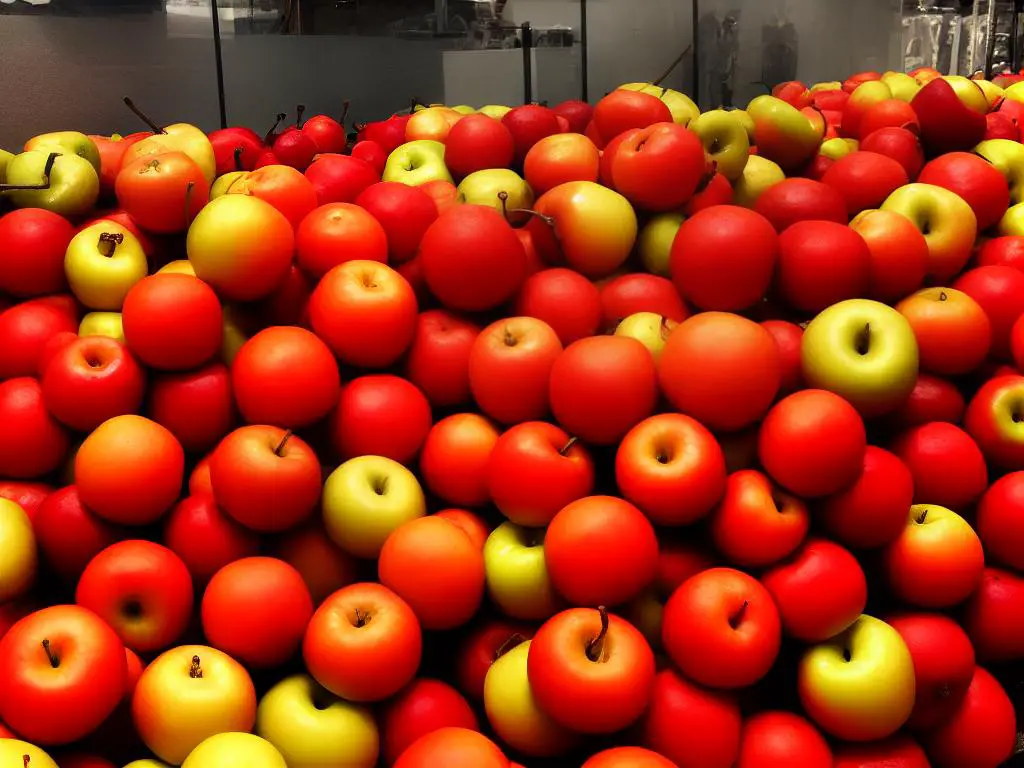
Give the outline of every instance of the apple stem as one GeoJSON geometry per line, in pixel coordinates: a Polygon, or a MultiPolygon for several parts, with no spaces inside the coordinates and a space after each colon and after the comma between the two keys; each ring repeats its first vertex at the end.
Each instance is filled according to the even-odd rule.
{"type": "Polygon", "coordinates": [[[518,632],[514,632],[502,643],[495,653],[494,661],[500,658],[513,648],[521,644],[526,641],[526,637],[522,634],[518,632]]]}
{"type": "Polygon", "coordinates": [[[303,116],[306,108],[304,104],[299,104],[296,108],[297,119],[296,122],[296,128],[301,129],[303,125],[303,116]]]}
{"type": "Polygon", "coordinates": [[[563,447],[559,450],[559,454],[565,457],[572,448],[578,441],[578,437],[572,435],[563,447]]]}
{"type": "Polygon", "coordinates": [[[365,626],[369,623],[371,618],[369,613],[365,613],[358,608],[356,608],[355,611],[356,625],[355,623],[356,628],[361,628],[365,626]]]}
{"type": "Polygon", "coordinates": [[[538,218],[554,230],[556,222],[554,218],[531,209],[507,209],[507,202],[508,194],[504,191],[498,192],[498,197],[502,204],[503,213],[507,221],[509,214],[526,214],[538,218]]]}
{"type": "Polygon", "coordinates": [[[518,344],[517,339],[510,331],[507,327],[504,330],[504,336],[503,341],[506,347],[514,347],[518,344]]]}
{"type": "Polygon", "coordinates": [[[283,456],[283,451],[286,445],[293,435],[293,433],[291,430],[287,430],[282,437],[274,452],[279,457],[283,456]]]}
{"type": "Polygon", "coordinates": [[[503,190],[498,192],[497,196],[501,204],[503,217],[508,221],[508,209],[507,205],[508,199],[508,193],[503,190]]]}
{"type": "Polygon", "coordinates": [[[29,768],[31,761],[31,757],[27,754],[22,755],[23,761],[23,768],[29,768]]]}
{"type": "Polygon", "coordinates": [[[948,300],[948,296],[946,292],[944,291],[940,291],[939,297],[939,301],[943,301],[943,302],[948,300]]]}
{"type": "Polygon", "coordinates": [[[135,105],[131,98],[126,96],[123,99],[124,104],[143,122],[155,133],[161,134],[165,134],[166,130],[158,125],[135,105]]]}
{"type": "Polygon", "coordinates": [[[609,625],[609,616],[606,606],[598,606],[601,623],[600,633],[586,644],[586,656],[591,662],[596,662],[600,661],[604,651],[604,642],[607,636],[609,625]]]}
{"type": "Polygon", "coordinates": [[[918,516],[917,516],[915,520],[917,524],[924,524],[927,518],[928,511],[926,507],[918,516]]]}
{"type": "Polygon", "coordinates": [[[734,630],[737,629],[744,617],[749,604],[749,602],[745,599],[739,609],[730,617],[729,622],[730,625],[734,630]]]}
{"type": "Polygon", "coordinates": [[[692,48],[692,44],[686,47],[683,51],[671,64],[663,73],[659,78],[652,82],[652,86],[661,86],[662,82],[668,78],[672,73],[690,53],[692,48]]]}
{"type": "Polygon", "coordinates": [[[203,673],[200,658],[197,654],[192,657],[189,673],[189,677],[192,679],[203,679],[203,673]]]}
{"type": "Polygon", "coordinates": [[[338,120],[339,124],[343,126],[347,118],[350,108],[351,101],[347,99],[343,102],[343,106],[341,114],[338,120]]]}
{"type": "Polygon", "coordinates": [[[48,639],[42,639],[41,644],[47,656],[52,668],[55,669],[59,667],[60,661],[59,657],[52,650],[48,639]]]}
{"type": "Polygon", "coordinates": [[[101,254],[108,258],[112,258],[116,250],[117,246],[123,243],[124,237],[122,233],[110,233],[104,232],[99,235],[97,246],[101,254]]]}
{"type": "Polygon", "coordinates": [[[235,166],[236,171],[244,171],[244,168],[242,164],[242,155],[244,151],[243,147],[239,146],[240,147],[236,147],[233,153],[235,166]]]}
{"type": "Polygon", "coordinates": [[[278,113],[274,123],[264,136],[263,143],[268,146],[272,143],[276,131],[281,122],[287,117],[286,113],[278,113]]]}
{"type": "Polygon", "coordinates": [[[35,185],[20,185],[0,184],[0,192],[27,190],[44,190],[49,189],[51,183],[50,176],[56,158],[62,154],[53,152],[48,155],[43,171],[43,182],[35,185]]]}

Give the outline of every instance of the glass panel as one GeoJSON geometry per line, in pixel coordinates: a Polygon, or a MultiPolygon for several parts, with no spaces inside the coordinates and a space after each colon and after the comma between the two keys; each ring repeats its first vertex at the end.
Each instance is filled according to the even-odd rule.
{"type": "Polygon", "coordinates": [[[0,67],[7,89],[0,126],[0,146],[16,148],[29,137],[47,131],[71,129],[100,135],[146,129],[124,106],[121,99],[127,94],[157,121],[165,123],[187,121],[211,131],[219,126],[211,11],[208,0],[165,5],[163,0],[50,0],[39,5],[17,0],[9,4],[0,4],[0,67]]]}

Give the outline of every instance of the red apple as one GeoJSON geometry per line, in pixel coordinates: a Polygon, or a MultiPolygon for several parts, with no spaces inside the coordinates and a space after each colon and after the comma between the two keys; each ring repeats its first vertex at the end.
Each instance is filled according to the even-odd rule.
{"type": "Polygon", "coordinates": [[[0,379],[10,379],[20,376],[38,376],[40,369],[40,357],[48,341],[57,334],[65,331],[78,334],[78,312],[74,299],[69,295],[57,295],[26,301],[0,312],[0,349],[5,350],[0,360],[0,379]]]}
{"type": "Polygon", "coordinates": [[[914,224],[905,217],[892,211],[880,210],[865,210],[850,221],[850,228],[861,235],[869,250],[869,286],[867,295],[879,301],[892,302],[902,298],[919,288],[923,284],[927,271],[929,251],[927,241],[914,224]]]}
{"type": "Polygon", "coordinates": [[[59,466],[68,452],[70,440],[65,428],[50,415],[45,406],[42,389],[36,379],[25,377],[0,381],[0,422],[4,425],[5,439],[0,442],[0,465],[7,477],[17,479],[32,479],[48,474],[59,466]]]}
{"type": "Polygon", "coordinates": [[[406,464],[416,457],[432,424],[430,404],[422,392],[405,379],[389,375],[376,375],[356,378],[342,388],[338,405],[331,417],[331,434],[334,447],[342,461],[358,456],[369,455],[383,456],[406,464]]]}
{"type": "Polygon", "coordinates": [[[53,212],[39,208],[23,208],[0,216],[0,292],[23,298],[59,293],[67,288],[64,268],[64,256],[75,230],[65,218],[53,212]]]}
{"type": "Polygon", "coordinates": [[[872,151],[855,151],[837,160],[824,174],[821,182],[839,192],[845,202],[846,210],[849,216],[854,216],[862,211],[878,208],[896,189],[908,183],[908,174],[905,168],[895,159],[883,153],[872,151]]]}
{"type": "MultiPolygon", "coordinates": [[[[936,78],[922,87],[913,98],[911,105],[918,117],[920,125],[922,142],[931,155],[936,156],[944,153],[970,149],[982,140],[986,131],[985,115],[962,102],[952,85],[943,78],[936,78]]],[[[984,94],[980,94],[979,102],[985,102],[984,94]]]]}
{"type": "Polygon", "coordinates": [[[993,482],[983,495],[977,507],[975,525],[976,529],[985,549],[986,559],[1017,570],[1024,570],[1024,472],[1012,472],[993,482]]]}
{"type": "Polygon", "coordinates": [[[1024,312],[1024,273],[1009,266],[983,266],[971,270],[961,275],[952,286],[973,298],[984,311],[990,321],[991,337],[991,355],[999,360],[1011,359],[1010,335],[1015,322],[1024,312]]]}
{"type": "Polygon", "coordinates": [[[964,618],[964,625],[979,659],[988,662],[1016,661],[1024,657],[1024,628],[1021,623],[1024,611],[1024,580],[1015,573],[997,568],[987,567],[980,584],[966,603],[964,618]]]}
{"type": "Polygon", "coordinates": [[[168,429],[188,452],[202,452],[210,450],[231,430],[236,421],[235,402],[228,368],[220,362],[214,362],[196,370],[180,373],[164,373],[153,377],[150,383],[148,401],[148,417],[168,429]]]}
{"type": "Polygon", "coordinates": [[[611,331],[626,317],[639,312],[650,312],[680,323],[689,316],[689,312],[671,280],[650,274],[634,273],[613,278],[600,284],[600,295],[602,318],[601,328],[611,331]]]}
{"type": "Polygon", "coordinates": [[[389,258],[392,263],[399,264],[407,261],[415,255],[425,232],[438,216],[438,209],[432,198],[419,188],[396,182],[379,182],[364,189],[355,199],[355,204],[370,213],[379,223],[385,232],[389,258]]]}
{"type": "Polygon", "coordinates": [[[40,505],[32,521],[35,534],[41,552],[54,570],[67,580],[77,580],[93,557],[115,542],[122,532],[90,511],[82,504],[76,486],[72,485],[52,492],[40,505]]]}
{"type": "Polygon", "coordinates": [[[848,217],[845,199],[837,189],[810,179],[790,178],[771,186],[758,197],[754,207],[756,211],[769,220],[775,228],[780,233],[796,222],[811,220],[832,221],[846,225],[848,217]]]}
{"type": "Polygon", "coordinates": [[[976,257],[978,266],[1008,266],[1024,271],[1024,236],[1002,236],[990,239],[981,244],[976,257]]]}
{"type": "Polygon", "coordinates": [[[903,168],[909,180],[915,181],[925,162],[924,152],[917,134],[904,128],[888,127],[874,132],[862,140],[859,147],[860,151],[876,153],[890,158],[898,162],[903,168]]]}
{"type": "Polygon", "coordinates": [[[266,148],[261,137],[251,129],[243,127],[228,127],[211,132],[208,136],[210,142],[213,147],[216,164],[216,175],[221,176],[228,173],[238,171],[250,171],[254,169],[258,157],[266,148]]]}
{"type": "Polygon", "coordinates": [[[454,406],[468,402],[470,395],[469,376],[468,372],[471,349],[481,329],[472,322],[445,310],[428,310],[418,314],[414,335],[405,360],[405,376],[426,395],[431,404],[437,407],[454,406]]]}
{"type": "Polygon", "coordinates": [[[476,171],[511,167],[516,148],[512,133],[504,123],[483,114],[466,115],[452,127],[445,141],[444,161],[451,173],[458,178],[463,178],[476,171]]]}
{"type": "Polygon", "coordinates": [[[744,722],[736,768],[789,768],[794,765],[803,768],[832,768],[833,762],[831,750],[821,733],[808,721],[799,715],[778,711],[766,711],[751,716],[744,722]]]}
{"type": "Polygon", "coordinates": [[[364,161],[370,164],[378,175],[382,175],[386,167],[386,164],[389,154],[381,145],[374,141],[364,140],[356,143],[351,150],[351,157],[364,161]]]}
{"type": "Polygon", "coordinates": [[[211,493],[201,492],[189,496],[178,503],[169,514],[164,525],[163,542],[184,562],[196,584],[205,584],[213,574],[230,563],[257,554],[259,542],[256,534],[242,527],[220,509],[211,493]]]}
{"type": "Polygon", "coordinates": [[[405,750],[420,738],[439,729],[448,727],[461,728],[474,731],[479,729],[477,718],[465,698],[449,685],[439,680],[418,677],[388,703],[381,716],[381,729],[383,733],[382,755],[388,765],[393,764],[405,750]]]}
{"type": "Polygon", "coordinates": [[[970,402],[964,417],[964,424],[967,431],[976,442],[985,456],[992,464],[1011,470],[1024,469],[1024,435],[1019,418],[1021,406],[1024,400],[1024,377],[1013,375],[1003,375],[986,382],[978,391],[970,402]]]}
{"type": "Polygon", "coordinates": [[[932,503],[958,510],[965,510],[979,498],[987,486],[988,475],[984,457],[979,447],[967,432],[952,424],[941,422],[934,422],[908,430],[897,437],[891,446],[892,451],[905,463],[914,479],[914,502],[919,503],[932,503]]]}
{"type": "Polygon", "coordinates": [[[897,735],[887,739],[867,744],[847,744],[838,746],[835,752],[835,763],[833,768],[932,768],[924,751],[911,737],[903,735],[897,735]]]}
{"type": "Polygon", "coordinates": [[[581,338],[595,335],[601,327],[601,292],[595,285],[577,272],[562,267],[541,270],[527,278],[517,296],[514,311],[519,315],[536,318],[545,322],[555,331],[561,343],[567,345],[581,338]]]}
{"type": "Polygon", "coordinates": [[[916,181],[942,187],[955,192],[969,204],[976,215],[979,231],[986,230],[998,223],[1010,205],[1009,191],[1006,179],[991,163],[978,155],[967,152],[952,152],[927,162],[916,181]]]}
{"type": "Polygon", "coordinates": [[[385,230],[371,214],[357,205],[349,203],[330,203],[316,208],[303,219],[296,232],[296,252],[298,265],[315,280],[319,280],[336,265],[354,260],[365,260],[386,263],[388,259],[388,238],[385,230]]]}
{"type": "Polygon", "coordinates": [[[593,108],[589,103],[579,100],[567,100],[553,107],[553,111],[559,116],[564,117],[569,123],[569,130],[573,132],[582,134],[585,130],[593,115],[593,108]]]}
{"type": "Polygon", "coordinates": [[[322,205],[330,203],[353,203],[364,190],[380,181],[380,174],[372,164],[359,158],[338,154],[328,153],[317,156],[305,171],[305,175],[315,190],[317,204],[322,205]]]}
{"type": "Polygon", "coordinates": [[[867,137],[877,130],[888,127],[898,127],[913,130],[919,130],[917,114],[908,102],[897,99],[886,99],[869,106],[861,119],[859,131],[861,137],[867,137]]]}
{"type": "Polygon", "coordinates": [[[7,499],[15,502],[24,510],[30,521],[34,521],[35,516],[42,503],[55,491],[54,487],[44,483],[29,482],[13,480],[0,481],[0,498],[7,499]]]}
{"type": "MultiPolygon", "coordinates": [[[[607,183],[623,195],[636,207],[651,211],[669,211],[685,205],[693,196],[707,171],[706,155],[700,139],[685,127],[670,120],[635,128],[618,137],[615,148],[604,160],[608,165],[607,183]]],[[[599,103],[594,115],[601,113],[602,103],[620,93],[632,93],[624,91],[617,91],[599,103]]],[[[645,94],[636,95],[651,97],[645,94]]]]}
{"type": "Polygon", "coordinates": [[[513,109],[501,117],[501,122],[511,134],[514,142],[514,161],[516,165],[521,165],[530,149],[539,141],[547,136],[562,132],[555,112],[549,108],[533,104],[527,104],[513,109]]]}
{"type": "Polygon", "coordinates": [[[813,314],[844,300],[865,296],[869,286],[871,273],[871,253],[866,243],[859,233],[847,226],[830,221],[804,221],[793,224],[778,237],[779,246],[775,285],[782,299],[791,307],[803,313],[813,314]]]}
{"type": "Polygon", "coordinates": [[[502,619],[492,619],[478,627],[464,638],[456,658],[456,677],[462,692],[475,701],[482,701],[486,674],[492,664],[507,651],[533,637],[533,628],[526,624],[512,622],[502,619]]]}

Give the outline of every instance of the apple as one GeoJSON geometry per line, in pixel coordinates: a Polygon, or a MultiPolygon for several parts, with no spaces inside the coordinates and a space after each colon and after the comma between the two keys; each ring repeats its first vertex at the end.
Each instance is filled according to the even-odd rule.
{"type": "Polygon", "coordinates": [[[619,90],[636,91],[655,96],[666,104],[669,108],[673,121],[685,127],[700,114],[700,110],[690,97],[679,91],[664,86],[659,83],[643,82],[639,83],[630,83],[619,86],[619,90]]]}
{"type": "Polygon", "coordinates": [[[972,148],[984,138],[986,127],[985,114],[988,110],[988,104],[983,92],[973,81],[963,77],[951,82],[944,78],[936,78],[922,87],[910,103],[920,122],[922,143],[932,156],[972,148]]]}
{"type": "Polygon", "coordinates": [[[7,476],[14,479],[31,479],[45,475],[57,469],[65,459],[70,443],[70,439],[64,427],[52,417],[46,409],[41,388],[35,378],[19,377],[0,382],[0,420],[4,423],[8,440],[0,443],[0,463],[5,469],[7,476]]]}
{"type": "Polygon", "coordinates": [[[512,164],[515,148],[512,134],[502,122],[486,115],[469,115],[453,124],[445,140],[444,163],[456,177],[464,178],[478,171],[507,168],[512,164]]]}
{"type": "Polygon", "coordinates": [[[786,177],[785,173],[779,165],[768,158],[757,155],[750,155],[740,176],[734,183],[734,203],[745,208],[753,208],[761,194],[771,187],[783,181],[786,177]]]}
{"type": "Polygon", "coordinates": [[[916,504],[910,508],[906,530],[882,553],[889,586],[898,598],[913,605],[929,608],[951,607],[965,600],[981,582],[984,565],[984,555],[981,542],[973,529],[965,519],[951,510],[932,504],[916,504]]]}
{"type": "Polygon", "coordinates": [[[562,605],[562,600],[555,591],[546,564],[544,529],[528,529],[506,521],[493,530],[488,537],[484,549],[485,572],[488,594],[506,615],[523,620],[544,620],[555,614],[562,605]]]}
{"type": "Polygon", "coordinates": [[[129,230],[113,222],[104,220],[96,223],[80,231],[69,243],[64,262],[69,285],[77,298],[90,309],[119,311],[131,287],[145,277],[147,272],[147,259],[139,242],[129,230]]]}
{"type": "Polygon", "coordinates": [[[800,701],[811,718],[829,734],[848,741],[872,741],[892,735],[907,721],[915,704],[915,682],[913,660],[906,644],[895,628],[876,618],[863,614],[847,629],[838,635],[807,650],[800,661],[798,675],[800,701]]]}
{"type": "Polygon", "coordinates": [[[929,247],[929,258],[928,273],[933,279],[944,280],[959,272],[967,262],[977,233],[977,220],[969,205],[955,193],[933,185],[914,183],[900,188],[887,198],[880,208],[900,213],[911,220],[925,236],[929,247]]]}
{"type": "Polygon", "coordinates": [[[847,744],[836,747],[834,768],[884,768],[889,765],[894,765],[900,768],[930,768],[931,764],[921,746],[909,736],[898,734],[888,739],[866,744],[847,744]]]}
{"type": "Polygon", "coordinates": [[[0,217],[0,289],[13,296],[25,298],[62,292],[67,284],[64,269],[64,259],[67,248],[75,232],[70,223],[60,215],[46,210],[33,208],[12,211],[0,217]]]}
{"type": "Polygon", "coordinates": [[[420,473],[427,487],[434,495],[451,504],[472,508],[482,506],[489,501],[487,486],[487,467],[490,455],[499,437],[499,432],[493,423],[478,414],[464,413],[449,416],[437,422],[429,431],[420,456],[420,473]]]}
{"type": "Polygon", "coordinates": [[[536,143],[529,151],[524,160],[524,176],[526,181],[536,194],[542,194],[564,183],[575,181],[598,182],[599,170],[600,152],[590,139],[579,133],[561,133],[545,137],[536,143]]]}
{"type": "Polygon", "coordinates": [[[357,557],[377,558],[388,536],[402,524],[426,515],[426,502],[418,481],[410,471],[393,460],[377,456],[360,456],[345,462],[329,475],[323,487],[323,514],[327,533],[341,549],[357,557]]]}
{"type": "Polygon", "coordinates": [[[331,437],[334,448],[343,461],[356,457],[369,455],[388,458],[401,463],[411,462],[417,455],[432,425],[431,406],[425,395],[414,385],[405,379],[391,375],[372,375],[355,378],[344,387],[330,420],[331,437]]]}
{"type": "Polygon", "coordinates": [[[14,734],[4,734],[0,739],[0,758],[9,763],[16,766],[16,761],[21,761],[23,768],[58,768],[57,764],[47,753],[37,746],[16,738],[14,734]]]}
{"type": "Polygon", "coordinates": [[[988,474],[985,459],[980,448],[967,432],[950,423],[934,422],[914,427],[898,435],[890,446],[891,450],[905,462],[914,479],[914,502],[923,503],[925,499],[955,509],[966,510],[981,496],[987,486],[988,474]]]}
{"type": "Polygon", "coordinates": [[[905,128],[893,127],[888,127],[877,130],[860,141],[859,150],[883,155],[897,161],[903,168],[909,180],[915,181],[925,162],[925,154],[917,134],[905,128]]]}
{"type": "Polygon", "coordinates": [[[846,225],[848,219],[846,202],[838,189],[810,179],[792,178],[783,181],[769,188],[757,200],[754,209],[771,222],[777,231],[781,233],[792,225],[804,221],[828,221],[846,225]]]}
{"type": "Polygon", "coordinates": [[[797,221],[780,234],[778,241],[779,249],[775,281],[775,286],[779,296],[789,306],[803,313],[814,313],[834,306],[845,300],[854,299],[867,291],[870,275],[870,252],[862,237],[843,222],[817,220],[813,221],[797,221]]]}
{"type": "Polygon", "coordinates": [[[831,165],[821,178],[821,182],[839,192],[844,201],[848,215],[853,216],[863,211],[877,208],[895,191],[908,183],[909,178],[905,169],[897,160],[876,152],[858,151],[847,154],[831,165]]]}
{"type": "Polygon", "coordinates": [[[890,303],[907,296],[923,284],[927,271],[929,252],[927,240],[912,222],[895,212],[874,209],[861,211],[850,221],[849,226],[863,238],[869,250],[869,280],[868,297],[883,302],[890,303]]]}
{"type": "Polygon", "coordinates": [[[424,735],[405,750],[395,763],[393,768],[428,768],[442,764],[449,768],[511,768],[510,762],[497,745],[489,739],[476,731],[457,727],[445,727],[424,735]]]}
{"type": "Polygon", "coordinates": [[[405,141],[410,142],[420,140],[429,140],[444,143],[452,129],[464,116],[458,112],[445,106],[431,106],[424,109],[415,111],[407,123],[405,133],[405,141]]]}
{"type": "Polygon", "coordinates": [[[707,172],[707,161],[703,145],[689,129],[671,122],[660,122],[649,126],[636,128],[618,136],[601,161],[606,164],[606,182],[620,193],[635,206],[645,210],[662,212],[677,209],[687,203],[694,195],[707,172]]]}
{"type": "Polygon", "coordinates": [[[701,140],[710,158],[715,164],[718,171],[730,181],[736,181],[741,177],[749,159],[749,139],[742,123],[730,111],[719,109],[701,113],[687,125],[701,140]]]}
{"type": "Polygon", "coordinates": [[[111,338],[122,343],[124,342],[124,338],[122,316],[120,312],[91,312],[84,314],[76,334],[81,337],[90,336],[103,336],[111,338]]]}
{"type": "Polygon", "coordinates": [[[1018,420],[1021,398],[1024,393],[1024,378],[1017,375],[1004,375],[991,379],[981,387],[970,402],[964,417],[965,428],[981,449],[987,459],[995,465],[1011,470],[1024,469],[1024,440],[1018,420]]]}
{"type": "Polygon", "coordinates": [[[322,205],[333,203],[352,203],[365,190],[380,181],[382,174],[372,163],[358,157],[330,153],[315,156],[304,174],[315,190],[318,203],[322,205]]]}
{"type": "Polygon", "coordinates": [[[833,765],[831,751],[823,736],[812,724],[799,715],[788,712],[768,710],[753,715],[744,720],[736,768],[783,768],[794,765],[810,768],[827,768],[833,765]]]}
{"type": "Polygon", "coordinates": [[[101,186],[96,168],[89,161],[79,156],[55,151],[51,148],[27,151],[17,154],[6,164],[5,183],[0,184],[0,192],[18,208],[41,208],[69,218],[85,215],[95,205],[101,186]]]}
{"type": "Polygon", "coordinates": [[[222,732],[208,737],[201,742],[191,751],[182,764],[182,768],[243,768],[255,764],[268,768],[289,768],[279,751],[267,741],[249,733],[235,732],[222,732]]]}
{"type": "Polygon", "coordinates": [[[37,571],[37,544],[32,522],[21,506],[15,502],[5,498],[0,498],[0,538],[7,563],[0,577],[0,603],[8,602],[25,594],[32,587],[37,571]]]}
{"type": "Polygon", "coordinates": [[[171,511],[164,522],[163,541],[184,563],[196,584],[203,585],[221,568],[236,560],[253,556],[257,553],[259,543],[256,534],[242,527],[219,508],[213,495],[207,491],[200,491],[183,499],[171,511]]]}
{"type": "Polygon", "coordinates": [[[208,183],[212,183],[216,173],[216,158],[212,144],[203,131],[194,125],[183,123],[172,124],[161,128],[139,112],[130,99],[125,98],[125,104],[155,132],[130,146],[125,154],[123,162],[125,166],[139,157],[175,151],[183,152],[194,160],[200,167],[208,183]]]}
{"type": "Polygon", "coordinates": [[[676,236],[686,217],[682,213],[674,212],[653,215],[640,230],[637,241],[637,248],[644,266],[647,270],[653,274],[665,277],[670,277],[670,261],[673,244],[676,236]]]}
{"type": "Polygon", "coordinates": [[[479,728],[476,714],[462,695],[446,683],[431,678],[417,678],[389,702],[381,713],[381,729],[383,733],[382,754],[385,764],[392,765],[407,748],[424,736],[442,728],[461,728],[476,732],[479,728]]]}
{"type": "Polygon", "coordinates": [[[602,325],[602,313],[601,290],[592,282],[577,272],[564,268],[556,267],[541,269],[528,277],[516,297],[514,310],[517,315],[537,318],[547,323],[556,333],[563,347],[583,337],[595,335],[602,325]]]}
{"type": "Polygon", "coordinates": [[[641,273],[633,273],[614,277],[601,284],[599,292],[601,320],[598,326],[612,331],[626,317],[639,312],[652,312],[676,322],[681,322],[691,314],[670,279],[641,273]]]}
{"type": "Polygon", "coordinates": [[[979,231],[986,230],[998,224],[1010,205],[1009,189],[1006,177],[989,161],[982,156],[966,152],[951,152],[932,160],[925,165],[917,179],[921,183],[936,185],[954,192],[967,202],[975,214],[979,231]]]}
{"type": "Polygon", "coordinates": [[[1005,139],[989,139],[980,143],[974,148],[974,152],[989,163],[996,170],[1004,176],[1009,189],[1009,204],[1013,206],[1021,202],[1024,197],[1024,153],[1024,149],[1018,141],[1005,139]]]}
{"type": "Polygon", "coordinates": [[[1021,525],[1024,520],[1021,512],[1024,501],[1024,472],[1012,472],[993,482],[984,493],[977,506],[975,524],[976,529],[985,549],[986,559],[1017,570],[1021,570],[1024,559],[1018,546],[1022,532],[1021,525]]]}
{"type": "Polygon", "coordinates": [[[823,131],[803,111],[773,96],[758,96],[747,105],[746,112],[754,122],[754,142],[757,146],[759,155],[775,162],[785,170],[796,168],[814,155],[822,143],[823,131]]]}
{"type": "Polygon", "coordinates": [[[395,182],[381,182],[372,185],[363,190],[355,200],[356,205],[366,211],[378,222],[385,232],[389,259],[393,263],[406,262],[415,255],[423,235],[428,227],[438,216],[437,208],[433,201],[422,189],[395,182]]]}
{"type": "Polygon", "coordinates": [[[410,141],[398,147],[390,153],[381,178],[386,182],[400,182],[412,186],[418,186],[431,181],[439,180],[454,182],[452,177],[444,161],[445,146],[439,141],[424,139],[410,141]]]}
{"type": "Polygon", "coordinates": [[[865,137],[882,128],[891,126],[908,128],[912,130],[919,130],[917,114],[907,100],[896,98],[894,93],[894,98],[882,100],[868,107],[861,118],[859,124],[859,135],[865,137]]]}
{"type": "Polygon", "coordinates": [[[411,608],[399,597],[385,586],[374,583],[360,583],[348,586],[334,593],[317,609],[307,627],[303,644],[303,658],[309,672],[318,683],[335,695],[352,702],[373,702],[391,697],[412,680],[419,666],[422,649],[421,627],[411,608]]]}
{"type": "Polygon", "coordinates": [[[492,207],[514,224],[522,224],[529,214],[521,212],[532,207],[534,202],[534,194],[529,184],[514,171],[501,168],[477,171],[466,176],[457,187],[459,203],[492,207]]]}
{"type": "MultiPolygon", "coordinates": [[[[887,83],[877,78],[862,83],[856,86],[843,106],[841,123],[843,135],[858,139],[866,137],[870,132],[861,128],[869,112],[878,105],[893,99],[893,94],[887,83]]],[[[911,107],[910,114],[916,114],[911,107]]]]}
{"type": "MultiPolygon", "coordinates": [[[[319,606],[326,597],[341,588],[357,581],[357,561],[342,551],[328,537],[322,522],[318,521],[288,532],[273,550],[273,554],[297,570],[308,588],[315,607],[319,606]]],[[[244,557],[256,554],[256,547],[239,555],[244,557]]]]}

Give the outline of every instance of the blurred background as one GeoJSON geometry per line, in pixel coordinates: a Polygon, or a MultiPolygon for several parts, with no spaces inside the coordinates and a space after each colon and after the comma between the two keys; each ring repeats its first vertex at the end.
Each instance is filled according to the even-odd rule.
{"type": "Polygon", "coordinates": [[[935,66],[948,73],[969,74],[986,66],[1005,67],[1014,63],[1015,0],[215,0],[0,0],[0,62],[5,94],[0,145],[14,146],[33,134],[63,126],[102,134],[139,128],[119,102],[127,94],[160,121],[188,120],[210,130],[220,126],[222,106],[227,123],[269,127],[275,113],[306,104],[309,113],[339,113],[344,100],[351,100],[354,120],[377,119],[407,107],[412,99],[474,106],[586,98],[594,100],[623,82],[653,80],[687,47],[690,53],[665,84],[694,95],[703,108],[744,103],[768,86],[793,78],[811,82],[842,79],[857,71],[935,66]],[[216,42],[221,50],[222,85],[218,85],[216,42]]]}

